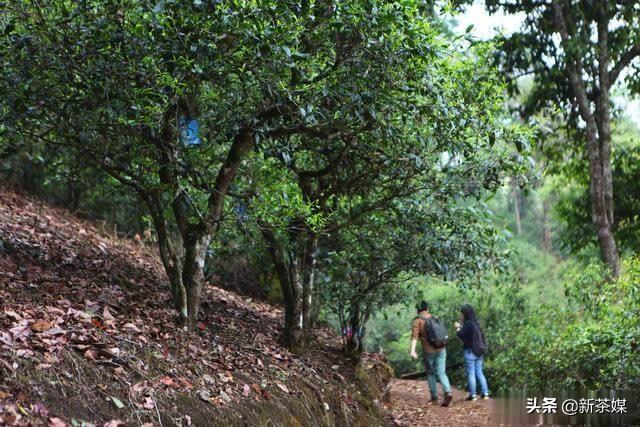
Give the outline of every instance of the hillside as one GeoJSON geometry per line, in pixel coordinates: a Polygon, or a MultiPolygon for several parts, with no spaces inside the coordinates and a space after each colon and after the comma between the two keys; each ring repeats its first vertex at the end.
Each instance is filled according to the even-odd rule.
{"type": "Polygon", "coordinates": [[[329,330],[318,330],[315,344],[300,357],[291,354],[277,342],[282,316],[280,309],[236,295],[213,285],[207,285],[197,332],[181,331],[173,322],[169,289],[159,260],[153,249],[135,241],[113,237],[64,210],[47,206],[22,194],[4,189],[0,190],[0,424],[19,425],[155,425],[375,425],[383,424],[374,400],[390,374],[383,364],[368,354],[357,368],[339,352],[338,338],[329,330]]]}

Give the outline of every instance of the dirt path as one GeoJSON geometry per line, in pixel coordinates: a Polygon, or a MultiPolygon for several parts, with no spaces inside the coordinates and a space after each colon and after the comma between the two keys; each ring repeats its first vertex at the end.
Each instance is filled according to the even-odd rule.
{"type": "MultiPolygon", "coordinates": [[[[487,401],[481,400],[471,402],[465,401],[466,393],[457,389],[453,389],[453,401],[448,408],[441,407],[440,404],[434,405],[429,403],[429,390],[426,381],[393,379],[390,385],[389,398],[386,404],[387,409],[391,414],[395,425],[400,426],[483,426],[492,425],[491,412],[491,400],[487,401]]],[[[439,394],[440,401],[442,401],[442,393],[441,388],[439,394]]]]}

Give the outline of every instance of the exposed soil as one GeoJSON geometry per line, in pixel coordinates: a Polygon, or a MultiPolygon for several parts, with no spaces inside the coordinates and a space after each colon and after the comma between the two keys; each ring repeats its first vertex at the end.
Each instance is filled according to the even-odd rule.
{"type": "MultiPolygon", "coordinates": [[[[394,424],[398,426],[410,426],[414,427],[427,426],[489,426],[493,425],[491,413],[491,400],[465,401],[467,393],[453,388],[453,400],[449,407],[445,408],[438,403],[434,405],[429,402],[430,396],[427,381],[393,379],[391,382],[388,393],[388,397],[385,407],[390,413],[394,424]]],[[[442,390],[440,390],[439,397],[442,402],[442,390]]]]}
{"type": "Polygon", "coordinates": [[[366,355],[358,369],[341,353],[339,339],[330,329],[318,329],[313,345],[301,355],[291,354],[278,343],[283,316],[281,309],[237,295],[210,284],[205,288],[199,326],[196,332],[181,330],[174,322],[169,289],[155,249],[133,240],[120,239],[62,209],[53,208],[23,194],[0,188],[0,425],[97,425],[113,427],[125,425],[376,425],[383,423],[373,401],[390,373],[374,355],[366,355]]]}

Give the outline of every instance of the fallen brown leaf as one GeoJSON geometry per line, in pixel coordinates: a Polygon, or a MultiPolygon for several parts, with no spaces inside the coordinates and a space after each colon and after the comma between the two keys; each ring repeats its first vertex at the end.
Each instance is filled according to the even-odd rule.
{"type": "Polygon", "coordinates": [[[46,321],[43,319],[39,319],[31,324],[30,327],[32,331],[37,332],[42,332],[51,329],[52,326],[50,322],[46,321]]]}
{"type": "Polygon", "coordinates": [[[62,419],[55,417],[51,418],[49,418],[49,427],[67,427],[67,425],[62,419]]]}

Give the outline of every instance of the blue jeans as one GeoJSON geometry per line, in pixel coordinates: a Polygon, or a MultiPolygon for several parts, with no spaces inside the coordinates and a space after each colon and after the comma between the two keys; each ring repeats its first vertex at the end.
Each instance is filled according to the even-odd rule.
{"type": "Polygon", "coordinates": [[[476,377],[479,383],[481,394],[488,395],[489,393],[487,381],[483,373],[483,357],[475,355],[470,349],[464,349],[464,358],[467,375],[468,387],[469,394],[472,396],[476,395],[476,377]]]}
{"type": "Polygon", "coordinates": [[[426,353],[424,357],[425,367],[428,374],[427,379],[432,399],[437,399],[437,386],[436,377],[441,384],[445,394],[451,393],[451,386],[447,375],[446,374],[446,349],[440,350],[442,351],[431,353],[426,353]]]}

